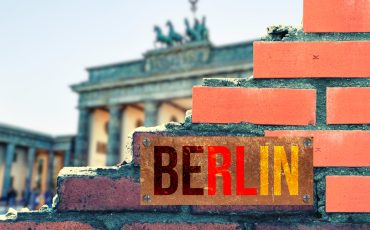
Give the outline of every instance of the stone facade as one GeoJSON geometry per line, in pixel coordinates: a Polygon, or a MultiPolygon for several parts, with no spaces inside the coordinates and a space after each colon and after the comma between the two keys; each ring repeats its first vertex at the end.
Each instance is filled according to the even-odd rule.
{"type": "Polygon", "coordinates": [[[18,194],[18,198],[28,197],[32,188],[36,188],[43,192],[47,190],[53,191],[56,185],[55,180],[58,173],[62,167],[71,165],[74,149],[74,136],[60,136],[54,137],[50,135],[37,132],[4,124],[0,124],[0,158],[4,160],[0,160],[0,188],[2,188],[0,192],[0,197],[4,199],[10,187],[14,187],[18,194]]]}
{"type": "Polygon", "coordinates": [[[79,122],[76,140],[76,166],[87,165],[100,166],[116,164],[123,160],[130,161],[132,156],[123,155],[123,148],[128,142],[128,135],[134,128],[141,125],[152,126],[172,121],[180,121],[185,114],[186,110],[191,109],[192,86],[201,85],[204,77],[223,78],[241,78],[250,75],[252,71],[253,53],[253,46],[251,41],[223,46],[215,46],[207,41],[199,41],[176,46],[151,50],[145,53],[143,59],[134,61],[88,68],[89,77],[87,81],[72,86],[73,90],[79,94],[79,122]],[[130,128],[123,121],[127,119],[132,123],[140,124],[130,128]],[[136,115],[126,112],[127,108],[136,108],[136,115]]]}

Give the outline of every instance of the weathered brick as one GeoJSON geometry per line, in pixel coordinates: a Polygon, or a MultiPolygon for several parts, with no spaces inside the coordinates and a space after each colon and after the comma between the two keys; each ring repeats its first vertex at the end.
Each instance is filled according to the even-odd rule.
{"type": "Polygon", "coordinates": [[[370,176],[326,176],[326,212],[370,212],[370,176]]]}
{"type": "Polygon", "coordinates": [[[204,214],[208,213],[219,214],[244,214],[252,212],[267,212],[282,211],[286,212],[297,211],[313,211],[313,206],[292,206],[294,205],[286,206],[272,206],[274,205],[264,206],[242,205],[225,205],[219,206],[207,205],[203,205],[201,206],[192,206],[192,210],[191,208],[192,213],[197,214],[204,214]]]}
{"type": "Polygon", "coordinates": [[[4,229],[4,230],[8,229],[21,230],[31,230],[29,229],[36,230],[56,229],[75,230],[73,229],[86,230],[94,230],[95,228],[88,224],[71,221],[51,222],[35,223],[37,222],[1,222],[0,220],[0,229],[4,229]]]}
{"type": "Polygon", "coordinates": [[[231,223],[224,224],[218,223],[199,223],[195,224],[183,223],[135,223],[133,224],[128,224],[124,225],[122,229],[127,230],[137,230],[141,229],[150,230],[155,230],[159,229],[164,230],[176,230],[180,229],[187,230],[229,230],[238,229],[239,224],[231,223]]]}
{"type": "MultiPolygon", "coordinates": [[[[177,206],[140,206],[140,183],[133,178],[128,176],[112,175],[115,177],[94,175],[90,172],[85,175],[76,174],[75,176],[71,175],[67,176],[63,175],[61,180],[59,178],[58,195],[59,200],[56,208],[60,211],[108,211],[131,210],[166,211],[171,212],[179,210],[177,206]]],[[[107,174],[109,170],[116,171],[106,167],[107,174]]],[[[105,169],[96,169],[96,171],[103,170],[105,169]]],[[[84,167],[79,169],[83,171],[84,167]]],[[[62,170],[68,169],[67,167],[62,170]]]]}
{"type": "Polygon", "coordinates": [[[254,78],[291,78],[322,77],[370,77],[370,70],[369,66],[370,58],[370,41],[348,41],[334,42],[323,41],[319,42],[254,42],[254,78]]]}
{"type": "Polygon", "coordinates": [[[366,0],[326,0],[322,1],[312,0],[304,0],[303,28],[305,32],[370,32],[370,1],[366,0]]]}
{"type": "Polygon", "coordinates": [[[368,154],[370,134],[370,131],[350,130],[308,130],[281,130],[271,131],[265,130],[265,136],[277,136],[314,137],[313,146],[313,163],[315,167],[332,167],[336,166],[355,167],[366,167],[370,166],[370,155],[368,154]]]}
{"type": "Polygon", "coordinates": [[[267,223],[255,224],[255,230],[283,230],[287,229],[306,230],[319,230],[317,229],[324,230],[343,230],[362,229],[369,229],[370,225],[368,224],[353,224],[331,223],[319,223],[295,224],[283,224],[277,223],[273,222],[275,223],[267,223]]]}
{"type": "Polygon", "coordinates": [[[370,87],[331,87],[327,89],[327,124],[370,124],[370,87]]]}
{"type": "Polygon", "coordinates": [[[234,123],[245,122],[257,124],[284,125],[304,125],[315,124],[315,117],[316,91],[311,89],[268,88],[238,88],[216,87],[193,87],[193,102],[192,123],[234,123]]]}

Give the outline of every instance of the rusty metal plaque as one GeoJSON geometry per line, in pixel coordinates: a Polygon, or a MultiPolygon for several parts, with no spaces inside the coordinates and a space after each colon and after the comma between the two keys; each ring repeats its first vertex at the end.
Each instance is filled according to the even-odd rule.
{"type": "Polygon", "coordinates": [[[145,133],[141,133],[140,141],[141,205],[148,205],[274,205],[292,205],[296,206],[313,205],[313,163],[312,138],[292,137],[251,137],[229,136],[167,136],[145,133]]]}

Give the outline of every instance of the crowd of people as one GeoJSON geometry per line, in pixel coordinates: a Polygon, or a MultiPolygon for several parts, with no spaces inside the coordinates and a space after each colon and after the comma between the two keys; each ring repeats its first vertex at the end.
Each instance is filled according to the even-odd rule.
{"type": "Polygon", "coordinates": [[[36,188],[32,189],[28,194],[24,193],[22,193],[22,197],[21,199],[17,199],[18,195],[17,191],[12,186],[8,191],[5,197],[5,209],[11,208],[24,207],[28,208],[30,210],[36,210],[40,208],[42,206],[46,204],[49,208],[52,207],[52,202],[54,194],[53,191],[48,190],[45,192],[41,192],[41,190],[36,188]]]}

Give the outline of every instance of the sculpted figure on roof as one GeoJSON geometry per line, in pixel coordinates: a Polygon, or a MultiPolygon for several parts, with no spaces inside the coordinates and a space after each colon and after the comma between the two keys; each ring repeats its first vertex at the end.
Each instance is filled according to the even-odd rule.
{"type": "Polygon", "coordinates": [[[163,44],[166,47],[171,47],[175,45],[180,45],[186,42],[188,43],[190,42],[209,41],[209,31],[206,25],[206,18],[204,15],[201,22],[195,17],[193,25],[192,27],[187,17],[184,21],[185,25],[185,31],[184,35],[182,35],[176,31],[171,21],[168,21],[166,24],[168,28],[168,32],[167,35],[164,34],[159,26],[154,26],[154,30],[156,34],[156,39],[155,43],[163,44]]]}

